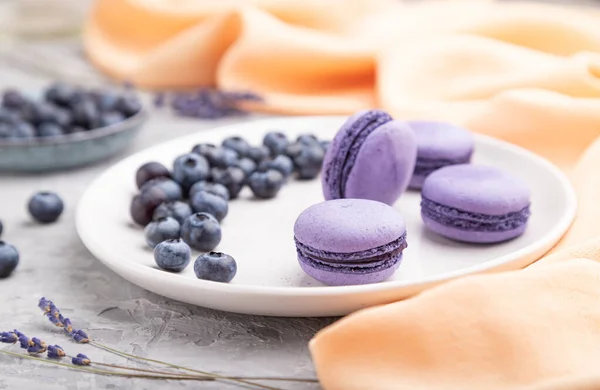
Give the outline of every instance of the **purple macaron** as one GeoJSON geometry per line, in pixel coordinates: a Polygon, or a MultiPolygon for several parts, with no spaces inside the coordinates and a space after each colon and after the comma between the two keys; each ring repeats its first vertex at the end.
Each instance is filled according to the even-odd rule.
{"type": "Polygon", "coordinates": [[[415,135],[406,122],[397,121],[385,112],[376,110],[358,112],[350,117],[340,129],[333,140],[324,159],[322,171],[322,181],[323,193],[326,200],[348,198],[370,199],[392,205],[407,188],[415,165],[417,149],[415,135]]]}
{"type": "Polygon", "coordinates": [[[301,267],[308,275],[325,284],[334,286],[366,284],[384,281],[398,269],[402,258],[402,253],[406,246],[406,227],[402,216],[392,207],[380,202],[361,199],[340,199],[323,202],[312,206],[301,213],[294,226],[294,232],[298,258],[301,267]]]}
{"type": "Polygon", "coordinates": [[[415,133],[417,144],[417,158],[415,168],[409,186],[412,189],[420,189],[426,177],[436,170],[449,165],[469,163],[474,149],[474,137],[468,130],[448,123],[429,121],[410,121],[409,124],[415,133]]]}
{"type": "Polygon", "coordinates": [[[447,238],[470,243],[496,243],[512,239],[519,236],[525,231],[530,213],[530,190],[524,181],[508,173],[493,167],[468,164],[461,164],[441,168],[427,177],[422,188],[421,215],[425,225],[430,230],[447,238]]]}

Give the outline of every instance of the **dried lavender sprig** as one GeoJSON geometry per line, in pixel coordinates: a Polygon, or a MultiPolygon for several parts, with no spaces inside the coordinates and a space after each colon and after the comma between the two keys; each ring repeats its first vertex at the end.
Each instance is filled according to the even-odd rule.
{"type": "Polygon", "coordinates": [[[49,345],[48,347],[47,354],[48,358],[59,359],[66,356],[66,354],[63,348],[58,345],[49,345]]]}
{"type": "Polygon", "coordinates": [[[19,338],[16,333],[12,332],[1,332],[0,335],[0,342],[2,343],[15,344],[18,340],[19,342],[19,338]]]}
{"type": "Polygon", "coordinates": [[[80,343],[88,343],[89,339],[88,335],[82,330],[75,330],[73,327],[70,319],[63,316],[60,311],[51,300],[49,300],[44,297],[39,300],[38,306],[44,313],[51,323],[59,327],[63,328],[67,335],[71,336],[75,342],[80,343]]]}
{"type": "Polygon", "coordinates": [[[29,355],[21,354],[0,349],[0,353],[20,358],[38,361],[48,364],[52,364],[70,369],[94,374],[112,376],[134,378],[170,380],[188,380],[209,381],[213,381],[213,378],[189,377],[165,376],[161,376],[142,374],[135,374],[104,370],[94,369],[92,368],[63,363],[53,360],[49,360],[29,355]]]}

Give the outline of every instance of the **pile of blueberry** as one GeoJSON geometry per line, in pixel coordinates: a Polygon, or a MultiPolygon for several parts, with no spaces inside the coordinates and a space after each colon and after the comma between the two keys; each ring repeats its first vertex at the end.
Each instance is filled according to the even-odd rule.
{"type": "Polygon", "coordinates": [[[42,99],[38,100],[31,99],[21,92],[14,89],[8,89],[3,92],[0,110],[0,139],[30,139],[38,137],[57,137],[62,135],[88,131],[118,123],[138,113],[141,109],[141,104],[137,97],[129,93],[121,95],[104,91],[88,90],[63,83],[56,83],[51,85],[44,91],[42,99]]]}
{"type": "MultiPolygon", "coordinates": [[[[30,214],[35,221],[45,224],[52,223],[58,220],[64,209],[64,205],[62,200],[57,194],[50,192],[38,192],[32,196],[29,200],[27,207],[30,214]]],[[[11,275],[19,263],[20,256],[18,250],[12,245],[0,240],[0,278],[5,278],[11,275]]],[[[0,237],[3,232],[3,225],[0,220],[0,237]]]]}
{"type": "Polygon", "coordinates": [[[136,223],[145,227],[145,236],[147,244],[154,249],[154,256],[158,267],[173,272],[181,272],[190,262],[191,248],[205,253],[196,260],[194,267],[197,278],[228,283],[235,275],[237,267],[234,259],[228,255],[213,251],[221,241],[221,221],[228,215],[228,201],[237,198],[241,190],[247,185],[257,199],[272,199],[293,175],[299,180],[315,179],[319,174],[328,143],[308,134],[300,136],[292,143],[284,133],[270,132],[265,135],[261,146],[252,146],[244,139],[237,136],[226,138],[220,146],[206,143],[195,145],[191,152],[175,158],[172,170],[157,162],[149,162],[141,166],[136,173],[136,182],[140,192],[132,198],[130,209],[131,216],[136,223]]]}

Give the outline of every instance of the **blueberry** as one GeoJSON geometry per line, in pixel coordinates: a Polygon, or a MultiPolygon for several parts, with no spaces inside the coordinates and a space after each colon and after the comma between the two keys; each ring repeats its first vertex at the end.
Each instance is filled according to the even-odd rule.
{"type": "Polygon", "coordinates": [[[219,147],[212,150],[208,155],[208,159],[212,167],[225,168],[232,166],[238,161],[239,157],[238,153],[231,149],[223,147],[219,147]]]}
{"type": "Polygon", "coordinates": [[[142,106],[139,100],[134,96],[127,95],[129,96],[123,96],[119,98],[116,104],[116,109],[122,113],[126,117],[130,117],[134,115],[140,111],[142,106]]]}
{"type": "Polygon", "coordinates": [[[99,110],[105,112],[117,110],[117,105],[119,100],[119,96],[115,94],[107,92],[98,92],[93,96],[99,110]]]}
{"type": "Polygon", "coordinates": [[[203,144],[198,144],[194,146],[191,152],[199,155],[204,157],[205,158],[210,161],[209,157],[214,151],[217,147],[213,144],[205,143],[201,143],[203,144]]]}
{"type": "Polygon", "coordinates": [[[9,276],[14,271],[17,266],[19,262],[19,253],[15,247],[0,240],[0,278],[5,278],[9,276]]]}
{"type": "Polygon", "coordinates": [[[140,225],[144,226],[151,222],[153,218],[153,214],[155,210],[158,206],[150,202],[140,194],[136,194],[132,199],[130,206],[130,214],[134,222],[140,225]]]}
{"type": "Polygon", "coordinates": [[[275,197],[282,187],[285,181],[285,178],[280,171],[270,169],[266,171],[258,171],[252,174],[249,179],[249,186],[253,193],[258,198],[267,199],[275,197]]]}
{"type": "Polygon", "coordinates": [[[46,90],[44,96],[47,101],[55,104],[60,106],[67,107],[70,103],[73,95],[75,91],[74,87],[64,83],[58,82],[53,84],[48,88],[46,90]]]}
{"type": "Polygon", "coordinates": [[[245,184],[245,179],[246,179],[244,171],[238,167],[233,166],[224,169],[218,168],[214,168],[211,170],[211,174],[213,182],[221,184],[226,187],[229,193],[230,199],[236,199],[245,184]]]}
{"type": "Polygon", "coordinates": [[[211,252],[200,255],[194,263],[194,271],[198,279],[208,280],[210,281],[228,283],[235,277],[237,270],[237,265],[235,259],[229,255],[219,252],[211,252]]]}
{"type": "Polygon", "coordinates": [[[314,144],[303,147],[299,155],[294,158],[294,163],[297,169],[297,178],[305,180],[317,177],[321,170],[325,152],[319,144],[314,144]]]}
{"type": "Polygon", "coordinates": [[[101,127],[113,125],[124,121],[125,120],[125,116],[121,113],[117,111],[108,111],[110,112],[105,112],[100,114],[99,125],[101,127]]]}
{"type": "Polygon", "coordinates": [[[246,157],[251,147],[251,145],[244,139],[238,136],[227,137],[222,143],[222,146],[233,150],[237,152],[240,157],[246,157]]]}
{"type": "Polygon", "coordinates": [[[4,108],[0,108],[0,123],[10,124],[14,124],[22,120],[20,116],[17,112],[4,108]]]}
{"type": "Polygon", "coordinates": [[[280,132],[270,132],[265,135],[263,141],[263,145],[269,149],[271,156],[276,156],[284,153],[286,148],[289,143],[288,139],[286,135],[280,132]]]}
{"type": "Polygon", "coordinates": [[[154,250],[154,258],[157,264],[161,269],[172,272],[181,272],[190,264],[191,251],[189,246],[180,239],[171,239],[162,242],[157,245],[154,250]]]}
{"type": "Polygon", "coordinates": [[[157,162],[148,162],[139,167],[136,173],[136,182],[138,189],[145,183],[152,179],[160,177],[171,178],[170,171],[163,165],[157,162]]]}
{"type": "Polygon", "coordinates": [[[57,194],[50,192],[38,192],[31,197],[28,204],[28,210],[32,217],[37,221],[41,223],[50,223],[54,222],[59,218],[63,211],[64,207],[63,201],[61,199],[57,194]]]}
{"type": "Polygon", "coordinates": [[[249,177],[256,169],[257,168],[257,164],[252,160],[248,158],[243,158],[239,160],[234,164],[232,165],[242,169],[247,177],[249,177]]]}
{"type": "Polygon", "coordinates": [[[331,141],[325,140],[321,141],[320,140],[320,144],[322,148],[325,152],[327,151],[331,143],[331,141]]]}
{"type": "Polygon", "coordinates": [[[256,164],[260,164],[262,161],[267,159],[270,155],[270,150],[265,146],[260,146],[256,147],[252,147],[248,150],[247,157],[253,160],[256,164]]]}
{"type": "Polygon", "coordinates": [[[37,129],[37,133],[38,137],[52,137],[59,136],[63,135],[63,131],[61,127],[58,125],[54,123],[50,122],[44,122],[39,125],[37,129]]]}
{"type": "Polygon", "coordinates": [[[197,182],[207,179],[210,173],[209,169],[210,169],[209,165],[205,158],[193,153],[190,153],[177,157],[174,162],[174,166],[172,174],[173,178],[182,186],[183,190],[187,193],[192,185],[197,182]]]}
{"type": "Polygon", "coordinates": [[[265,171],[269,169],[274,169],[280,171],[285,178],[289,177],[289,175],[293,172],[294,166],[293,162],[288,156],[284,155],[279,155],[274,158],[275,159],[264,161],[259,165],[259,169],[265,171]]]}
{"type": "Polygon", "coordinates": [[[147,244],[152,248],[154,248],[160,243],[169,239],[180,239],[180,223],[172,217],[163,217],[151,222],[145,227],[144,232],[147,244]]]}
{"type": "Polygon", "coordinates": [[[73,120],[74,124],[82,127],[89,130],[99,127],[99,112],[96,106],[92,100],[88,98],[76,102],[73,107],[72,112],[73,120]]]}
{"type": "Polygon", "coordinates": [[[200,191],[195,193],[193,197],[190,198],[190,204],[193,210],[197,213],[203,212],[213,215],[219,222],[224,219],[228,212],[228,203],[223,197],[204,191],[200,191]]]}
{"type": "Polygon", "coordinates": [[[153,221],[162,218],[169,217],[173,218],[178,221],[180,225],[193,213],[192,209],[188,203],[181,201],[169,201],[159,205],[154,211],[153,216],[153,221]]]}
{"type": "Polygon", "coordinates": [[[16,138],[32,138],[36,136],[36,132],[34,127],[30,124],[26,122],[21,121],[11,126],[11,137],[16,138]]]}
{"type": "Polygon", "coordinates": [[[315,135],[311,134],[302,134],[297,137],[296,142],[297,143],[301,145],[306,145],[306,146],[318,144],[319,142],[318,138],[315,135]]]}
{"type": "Polygon", "coordinates": [[[216,195],[221,197],[227,201],[230,198],[228,189],[223,185],[219,183],[215,183],[206,181],[202,181],[194,184],[190,189],[189,194],[189,198],[192,199],[196,193],[203,191],[216,195]]]}
{"type": "Polygon", "coordinates": [[[208,252],[214,249],[221,241],[221,229],[219,223],[215,217],[207,213],[195,213],[186,219],[181,229],[182,238],[190,247],[203,252],[208,252]]]}
{"type": "Polygon", "coordinates": [[[71,126],[73,119],[73,118],[70,111],[64,108],[58,107],[53,107],[54,111],[54,115],[53,116],[52,121],[62,127],[63,129],[71,126]]]}
{"type": "Polygon", "coordinates": [[[2,98],[2,106],[8,108],[15,109],[19,109],[23,107],[27,102],[26,98],[24,97],[22,93],[16,90],[12,89],[8,89],[3,92],[2,98]]]}
{"type": "Polygon", "coordinates": [[[150,180],[143,184],[140,188],[141,193],[152,187],[158,187],[161,191],[165,193],[166,200],[170,201],[175,200],[181,200],[183,197],[183,192],[181,186],[175,181],[165,177],[157,177],[150,180]]]}
{"type": "Polygon", "coordinates": [[[24,108],[22,114],[25,121],[29,122],[34,125],[40,125],[41,123],[48,122],[56,123],[55,106],[52,105],[46,102],[29,102],[24,108]]]}
{"type": "Polygon", "coordinates": [[[299,155],[301,151],[305,146],[302,144],[297,142],[287,146],[285,153],[285,155],[289,157],[293,161],[295,157],[299,155]]]}

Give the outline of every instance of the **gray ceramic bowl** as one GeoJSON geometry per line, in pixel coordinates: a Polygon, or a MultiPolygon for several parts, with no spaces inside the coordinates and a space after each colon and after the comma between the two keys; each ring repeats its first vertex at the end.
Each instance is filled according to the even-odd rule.
{"type": "Polygon", "coordinates": [[[20,140],[0,140],[0,172],[40,172],[67,169],[94,163],[115,155],[127,148],[147,118],[147,113],[143,108],[140,112],[122,122],[112,125],[84,132],[65,135],[57,137],[20,140]]]}

